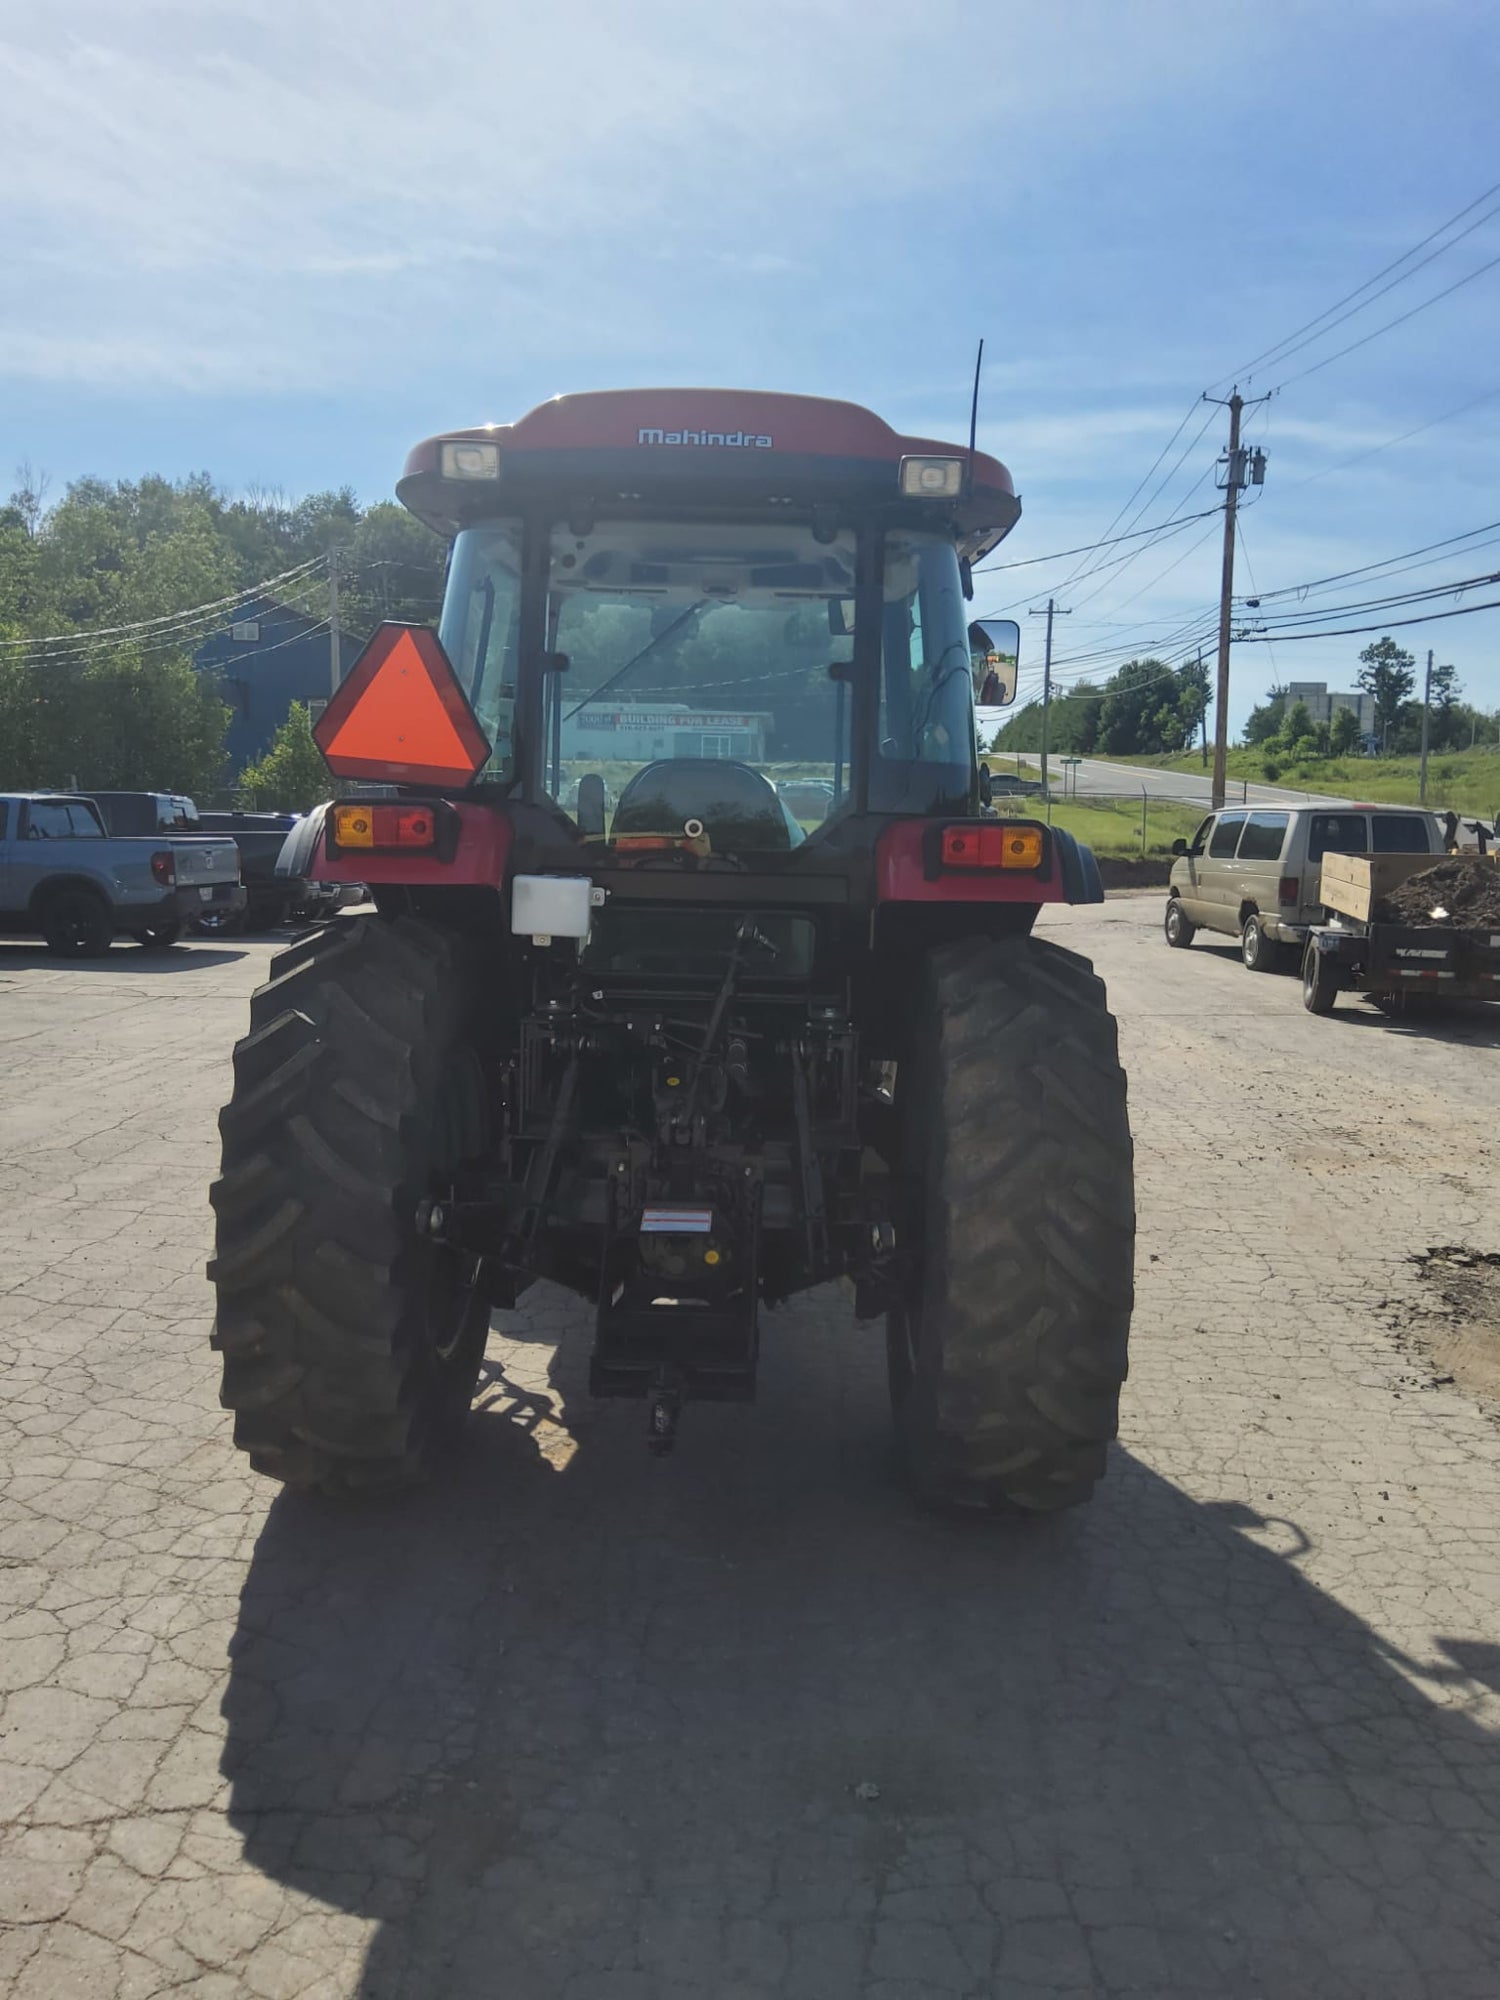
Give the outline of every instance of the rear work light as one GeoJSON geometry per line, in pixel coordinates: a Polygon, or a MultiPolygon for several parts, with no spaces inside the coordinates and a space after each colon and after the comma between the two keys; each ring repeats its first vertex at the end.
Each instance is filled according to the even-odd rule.
{"type": "Polygon", "coordinates": [[[150,870],[155,881],[162,886],[170,887],[175,885],[175,858],[170,849],[154,853],[150,860],[150,870]]]}
{"type": "Polygon", "coordinates": [[[380,804],[334,806],[331,816],[332,843],[340,850],[432,851],[438,846],[438,812],[432,805],[380,804]]]}
{"type": "Polygon", "coordinates": [[[900,461],[899,490],[906,497],[939,499],[957,497],[962,493],[965,462],[962,458],[907,456],[900,461]]]}
{"type": "Polygon", "coordinates": [[[500,475],[500,452],[498,443],[451,441],[442,444],[440,455],[441,477],[448,479],[479,480],[497,480],[500,475]]]}
{"type": "Polygon", "coordinates": [[[941,833],[940,862],[944,870],[1008,870],[1037,871],[1043,864],[1045,853],[1045,834],[1040,826],[999,823],[977,824],[947,826],[941,833]]]}

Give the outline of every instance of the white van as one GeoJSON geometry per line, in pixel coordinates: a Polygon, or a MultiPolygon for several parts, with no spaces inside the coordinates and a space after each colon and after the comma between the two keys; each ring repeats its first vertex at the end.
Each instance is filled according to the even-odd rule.
{"type": "Polygon", "coordinates": [[[1310,925],[1321,920],[1320,877],[1323,854],[1443,853],[1442,833],[1435,815],[1411,807],[1370,805],[1332,806],[1326,805],[1282,808],[1238,807],[1208,816],[1190,841],[1175,841],[1164,926],[1168,945],[1185,948],[1200,927],[1239,937],[1244,964],[1253,971],[1293,970],[1310,925]]]}

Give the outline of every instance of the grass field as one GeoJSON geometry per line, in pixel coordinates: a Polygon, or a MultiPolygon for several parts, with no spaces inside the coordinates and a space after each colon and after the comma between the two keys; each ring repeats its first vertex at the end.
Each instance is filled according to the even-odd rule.
{"type": "MultiPolygon", "coordinates": [[[[1261,748],[1231,748],[1226,765],[1230,778],[1384,803],[1418,803],[1420,757],[1309,759],[1292,765],[1272,757],[1281,768],[1273,780],[1265,771],[1267,756],[1261,748]]],[[[1429,757],[1427,803],[1431,810],[1449,809],[1492,818],[1500,806],[1500,753],[1496,749],[1434,753],[1429,757]]],[[[1124,760],[1142,767],[1204,774],[1200,754],[1196,751],[1173,756],[1124,760]]]]}
{"type": "Polygon", "coordinates": [[[1169,853],[1173,839],[1189,837],[1204,818],[1204,808],[1163,801],[1147,801],[1144,847],[1142,841],[1142,808],[1139,800],[1114,802],[1102,800],[1055,802],[1048,806],[1035,799],[998,799],[997,804],[1010,816],[1040,818],[1069,832],[1101,856],[1120,857],[1161,856],[1169,853]]]}

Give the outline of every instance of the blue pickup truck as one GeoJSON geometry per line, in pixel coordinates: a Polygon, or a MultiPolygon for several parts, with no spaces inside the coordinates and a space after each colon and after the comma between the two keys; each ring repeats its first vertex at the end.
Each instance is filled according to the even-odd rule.
{"type": "Polygon", "coordinates": [[[133,937],[145,947],[161,949],[176,943],[191,920],[212,909],[241,910],[245,902],[236,844],[230,838],[116,837],[107,834],[97,806],[87,797],[50,793],[0,793],[0,931],[43,936],[52,952],[77,958],[105,953],[116,933],[133,937]]]}

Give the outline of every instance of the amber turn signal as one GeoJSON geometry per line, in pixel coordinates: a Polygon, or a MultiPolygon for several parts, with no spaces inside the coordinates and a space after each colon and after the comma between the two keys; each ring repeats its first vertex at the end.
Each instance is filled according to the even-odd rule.
{"type": "Polygon", "coordinates": [[[942,867],[946,869],[1036,871],[1043,865],[1045,836],[1042,827],[1025,824],[991,822],[948,826],[943,831],[940,851],[942,867]]]}
{"type": "Polygon", "coordinates": [[[431,850],[436,844],[435,816],[432,808],[391,805],[338,805],[332,812],[334,844],[340,849],[370,849],[431,850]]]}

